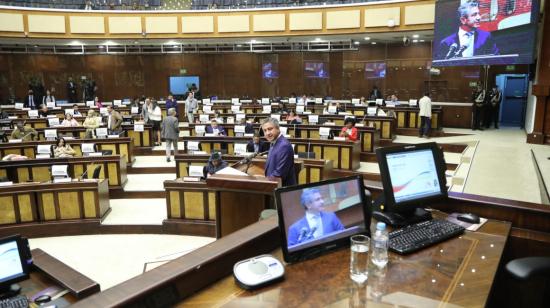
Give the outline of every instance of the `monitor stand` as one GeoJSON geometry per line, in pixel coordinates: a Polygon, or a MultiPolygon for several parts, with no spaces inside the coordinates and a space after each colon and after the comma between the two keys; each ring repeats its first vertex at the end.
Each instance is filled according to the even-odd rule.
{"type": "Polygon", "coordinates": [[[8,287],[7,287],[0,289],[0,300],[3,299],[13,297],[19,294],[21,290],[21,287],[17,284],[12,284],[8,287]]]}
{"type": "Polygon", "coordinates": [[[388,211],[382,208],[385,202],[385,199],[383,195],[381,195],[374,201],[373,206],[373,217],[377,220],[385,223],[390,226],[395,227],[404,227],[409,225],[433,219],[431,213],[420,207],[416,207],[414,210],[407,213],[397,213],[388,211]]]}

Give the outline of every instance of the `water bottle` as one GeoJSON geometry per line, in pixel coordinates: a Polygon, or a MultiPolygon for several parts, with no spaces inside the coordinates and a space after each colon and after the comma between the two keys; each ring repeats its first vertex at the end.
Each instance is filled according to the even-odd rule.
{"type": "Polygon", "coordinates": [[[388,251],[389,237],[388,232],[386,229],[386,225],[382,222],[378,222],[376,226],[376,231],[372,239],[372,258],[371,256],[372,263],[381,268],[387,265],[388,259],[388,251]]]}

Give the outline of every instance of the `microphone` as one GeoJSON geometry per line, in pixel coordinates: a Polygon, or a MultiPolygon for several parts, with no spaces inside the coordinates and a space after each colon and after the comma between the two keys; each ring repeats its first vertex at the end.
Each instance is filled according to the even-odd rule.
{"type": "Polygon", "coordinates": [[[80,180],[81,182],[88,173],[88,169],[86,169],[79,178],[79,182],[80,180]]]}
{"type": "Polygon", "coordinates": [[[317,226],[314,226],[310,231],[307,236],[306,239],[312,239],[314,234],[317,229],[317,226]]]}
{"type": "Polygon", "coordinates": [[[306,236],[308,232],[307,233],[307,228],[305,227],[303,227],[300,232],[297,242],[300,243],[303,241],[306,236]]]}
{"type": "Polygon", "coordinates": [[[461,55],[464,50],[468,48],[468,45],[464,45],[459,48],[461,49],[458,49],[453,57],[453,58],[456,57],[461,56],[461,55]]]}
{"type": "Polygon", "coordinates": [[[445,57],[445,59],[450,59],[452,57],[457,57],[455,56],[458,55],[453,53],[457,50],[458,46],[456,43],[453,43],[449,48],[449,50],[445,57]]]}

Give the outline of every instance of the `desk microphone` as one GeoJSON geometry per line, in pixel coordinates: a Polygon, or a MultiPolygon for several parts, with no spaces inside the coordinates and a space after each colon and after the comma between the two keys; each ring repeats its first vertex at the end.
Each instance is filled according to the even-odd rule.
{"type": "Polygon", "coordinates": [[[457,50],[453,57],[454,59],[454,57],[458,57],[461,56],[462,52],[469,47],[467,46],[469,45],[464,45],[460,47],[461,48],[457,50]]]}
{"type": "Polygon", "coordinates": [[[88,173],[88,169],[86,169],[79,178],[79,182],[80,180],[81,182],[88,173]]]}
{"type": "Polygon", "coordinates": [[[454,52],[457,50],[458,46],[456,43],[453,43],[450,47],[448,52],[445,57],[445,59],[450,59],[452,57],[456,57],[457,54],[454,52]]]}
{"type": "Polygon", "coordinates": [[[317,226],[314,226],[307,235],[306,239],[312,239],[315,232],[317,228],[317,226]]]}
{"type": "Polygon", "coordinates": [[[297,242],[300,243],[304,240],[304,236],[305,238],[306,236],[308,232],[307,233],[307,229],[308,228],[304,227],[300,230],[300,232],[297,242]]]}

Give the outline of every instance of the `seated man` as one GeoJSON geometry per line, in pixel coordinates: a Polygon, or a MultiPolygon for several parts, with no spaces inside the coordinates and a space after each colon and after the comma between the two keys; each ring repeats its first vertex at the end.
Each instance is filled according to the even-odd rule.
{"type": "Polygon", "coordinates": [[[11,134],[11,139],[23,139],[24,141],[28,141],[37,139],[38,135],[37,131],[34,128],[30,127],[26,127],[24,122],[18,122],[15,127],[11,134]]]}
{"type": "Polygon", "coordinates": [[[300,203],[305,210],[305,215],[300,219],[290,226],[288,233],[288,245],[291,246],[322,237],[322,236],[345,229],[338,218],[334,213],[322,211],[324,204],[324,200],[319,189],[315,188],[310,188],[308,189],[304,189],[300,198],[300,203]]]}
{"type": "Polygon", "coordinates": [[[210,134],[214,134],[217,136],[227,136],[227,134],[224,129],[223,127],[219,126],[217,121],[218,120],[214,119],[211,121],[211,125],[207,126],[205,131],[210,134]]]}
{"type": "Polygon", "coordinates": [[[222,154],[219,152],[213,152],[210,157],[207,164],[203,169],[203,173],[205,178],[209,176],[214,174],[220,170],[223,169],[228,166],[227,162],[222,159],[222,154]]]}
{"type": "Polygon", "coordinates": [[[252,124],[248,122],[247,122],[245,118],[241,118],[239,122],[240,125],[244,125],[245,127],[245,133],[248,134],[254,134],[255,132],[255,130],[252,124]]]}
{"type": "Polygon", "coordinates": [[[259,135],[255,134],[257,135],[254,135],[253,139],[248,142],[247,144],[246,151],[252,153],[259,153],[264,152],[269,150],[269,143],[265,142],[260,139],[259,135]]]}

